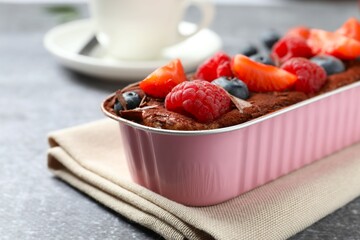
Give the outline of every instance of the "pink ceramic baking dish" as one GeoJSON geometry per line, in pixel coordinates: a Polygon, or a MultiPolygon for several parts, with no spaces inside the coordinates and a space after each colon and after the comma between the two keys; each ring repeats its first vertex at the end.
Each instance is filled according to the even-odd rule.
{"type": "Polygon", "coordinates": [[[316,160],[324,157],[360,140],[360,81],[328,93],[315,97],[267,115],[239,125],[214,130],[196,131],[175,131],[152,128],[147,127],[113,115],[105,110],[104,103],[102,108],[106,115],[120,123],[121,135],[124,140],[129,169],[135,182],[163,196],[182,204],[194,206],[205,206],[221,203],[297,169],[316,160]]]}

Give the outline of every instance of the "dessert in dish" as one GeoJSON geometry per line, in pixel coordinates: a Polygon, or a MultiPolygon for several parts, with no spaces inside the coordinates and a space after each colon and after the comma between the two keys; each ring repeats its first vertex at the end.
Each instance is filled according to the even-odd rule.
{"type": "Polygon", "coordinates": [[[271,49],[269,55],[263,55],[251,45],[241,49],[241,53],[231,57],[223,52],[219,52],[199,66],[196,72],[188,76],[184,72],[180,61],[176,59],[155,71],[142,81],[130,85],[110,96],[103,102],[102,109],[105,114],[119,123],[122,147],[125,151],[130,173],[135,182],[165,197],[179,203],[194,206],[207,206],[223,202],[264,184],[354,143],[360,141],[360,113],[358,105],[360,98],[360,74],[360,62],[356,61],[360,53],[360,23],[355,19],[349,19],[338,31],[330,32],[302,27],[293,28],[282,37],[271,31],[264,36],[263,42],[265,47],[271,49]]]}
{"type": "Polygon", "coordinates": [[[318,29],[311,29],[303,26],[290,29],[282,38],[274,33],[264,36],[264,46],[270,49],[270,55],[262,55],[254,46],[250,46],[235,56],[230,56],[223,52],[219,52],[198,67],[197,72],[189,76],[185,74],[180,60],[176,59],[156,70],[143,80],[117,91],[105,104],[105,109],[110,113],[146,126],[157,128],[175,130],[203,130],[221,128],[240,124],[316,96],[360,80],[360,62],[356,60],[360,54],[360,24],[355,18],[349,18],[338,30],[331,32],[318,29]]]}

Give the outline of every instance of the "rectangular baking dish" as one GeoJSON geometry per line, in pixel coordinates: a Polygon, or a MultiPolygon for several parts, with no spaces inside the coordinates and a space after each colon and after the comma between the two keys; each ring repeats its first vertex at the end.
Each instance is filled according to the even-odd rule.
{"type": "Polygon", "coordinates": [[[312,98],[242,124],[220,129],[196,131],[174,131],[147,127],[116,116],[106,111],[104,105],[112,96],[103,101],[102,109],[107,116],[119,122],[121,136],[125,145],[128,167],[134,181],[139,184],[165,197],[182,204],[193,206],[205,206],[217,204],[228,200],[335,152],[360,140],[360,81],[352,84],[312,98]]]}

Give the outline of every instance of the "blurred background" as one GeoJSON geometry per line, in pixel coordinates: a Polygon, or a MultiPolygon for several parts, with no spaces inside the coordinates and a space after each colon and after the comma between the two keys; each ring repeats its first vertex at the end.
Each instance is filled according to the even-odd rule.
{"type": "MultiPolygon", "coordinates": [[[[62,23],[89,17],[86,0],[0,0],[0,192],[0,239],[159,239],[158,236],[110,211],[62,182],[52,178],[46,167],[47,134],[51,131],[105,118],[100,109],[100,103],[106,96],[127,84],[122,82],[107,82],[71,71],[63,67],[44,49],[43,38],[48,31],[62,23]]],[[[292,27],[300,24],[332,31],[336,29],[350,17],[359,17],[358,1],[354,0],[213,0],[217,5],[216,16],[210,28],[220,36],[223,42],[224,50],[230,54],[236,54],[245,43],[250,42],[260,45],[259,35],[267,29],[275,29],[281,33],[292,27]]],[[[292,239],[360,239],[360,234],[358,224],[360,220],[360,198],[299,234],[292,239]]],[[[197,19],[197,11],[189,11],[186,19],[193,21],[197,19]]]]}

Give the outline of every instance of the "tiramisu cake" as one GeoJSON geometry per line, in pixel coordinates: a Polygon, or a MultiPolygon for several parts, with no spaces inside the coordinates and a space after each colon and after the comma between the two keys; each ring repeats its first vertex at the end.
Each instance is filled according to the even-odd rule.
{"type": "Polygon", "coordinates": [[[275,111],[323,93],[327,92],[360,80],[360,61],[356,61],[360,54],[360,23],[355,18],[351,18],[335,31],[331,32],[318,29],[312,29],[302,26],[290,29],[284,36],[280,37],[274,33],[267,36],[263,41],[265,47],[269,48],[269,55],[259,54],[256,48],[244,49],[241,53],[231,56],[223,52],[219,52],[199,66],[194,74],[187,76],[179,59],[173,60],[165,66],[159,68],[143,80],[117,91],[105,104],[106,110],[115,115],[150,127],[175,130],[202,130],[226,127],[242,123],[275,111]]]}

